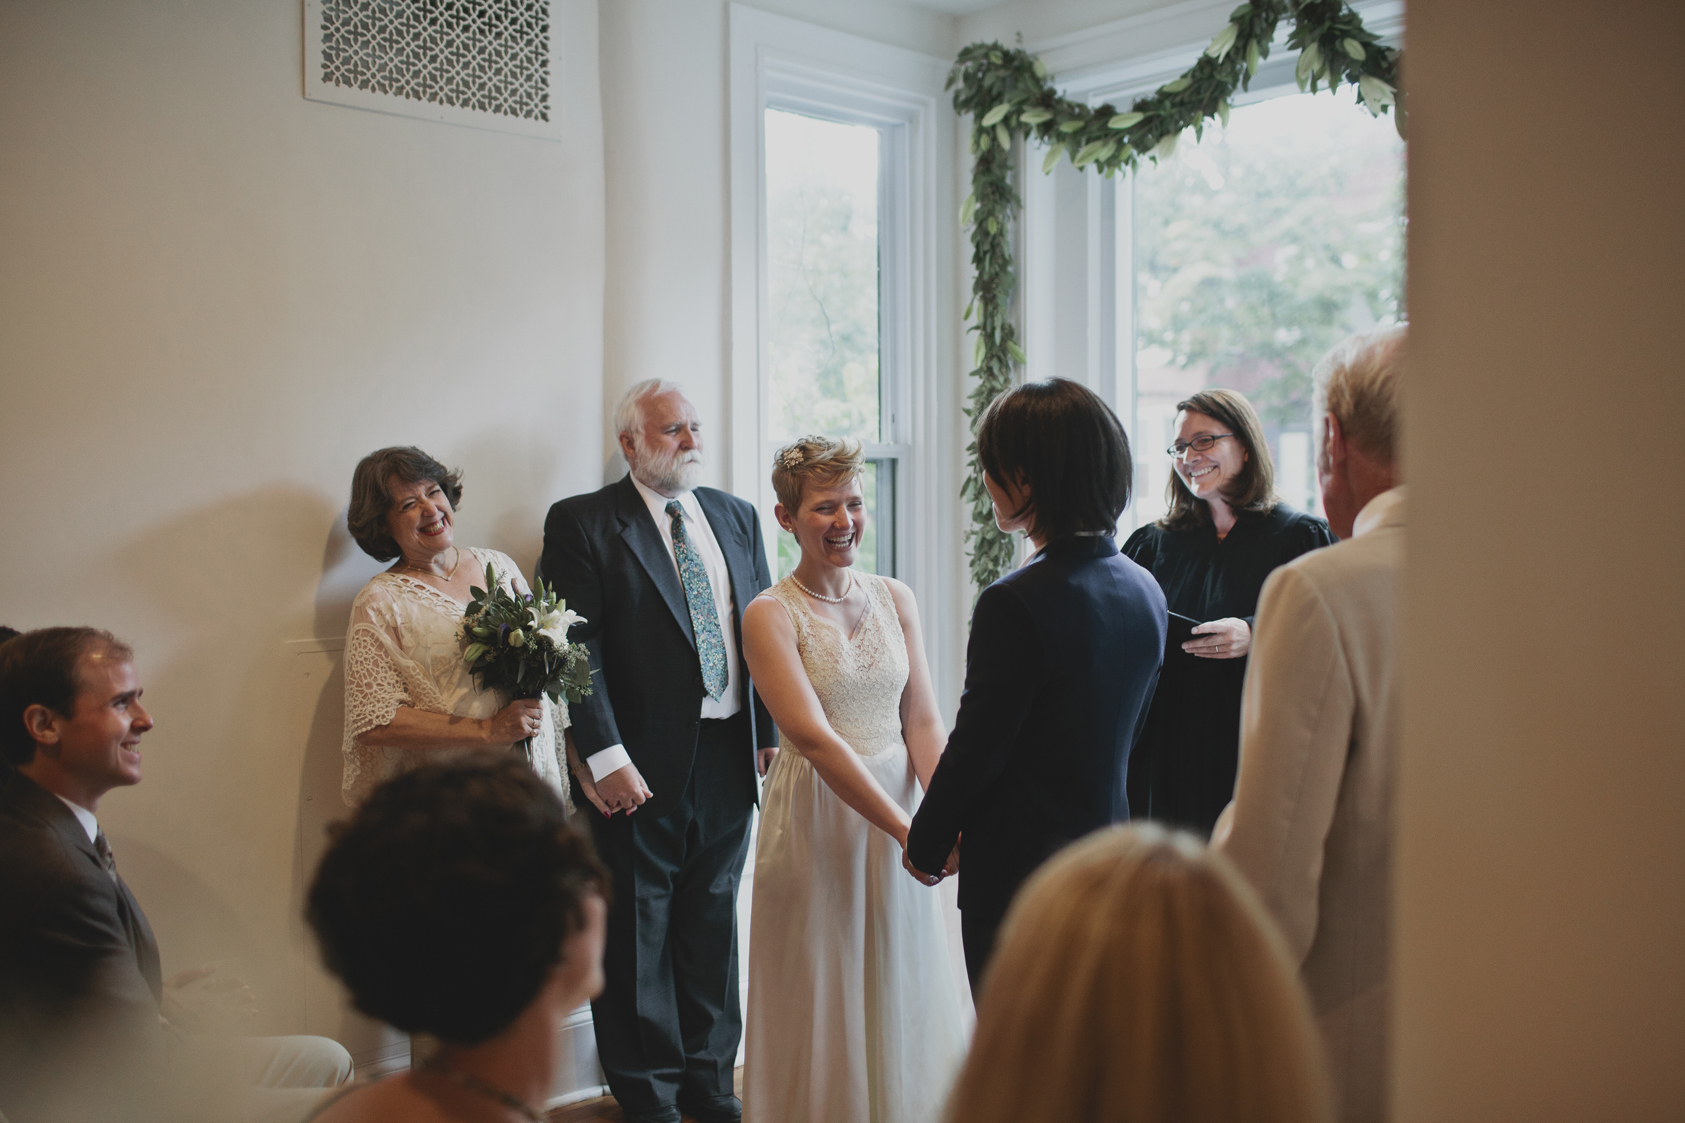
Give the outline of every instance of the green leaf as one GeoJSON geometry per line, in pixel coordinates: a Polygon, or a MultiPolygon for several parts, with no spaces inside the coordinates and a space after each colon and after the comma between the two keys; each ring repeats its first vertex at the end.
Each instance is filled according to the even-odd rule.
{"type": "Polygon", "coordinates": [[[1114,115],[1108,122],[1109,129],[1128,129],[1145,119],[1145,114],[1137,112],[1128,112],[1114,115]]]}
{"type": "Polygon", "coordinates": [[[992,109],[985,115],[980,123],[982,127],[987,128],[992,127],[1003,120],[1012,108],[1010,104],[1003,102],[992,109]]]}
{"type": "Polygon", "coordinates": [[[1092,142],[1081,149],[1073,159],[1073,165],[1080,168],[1097,159],[1113,142],[1101,140],[1092,142]]]}
{"type": "Polygon", "coordinates": [[[1018,364],[1027,364],[1027,357],[1024,351],[1014,341],[1008,340],[1006,343],[1006,348],[1018,364]]]}
{"type": "Polygon", "coordinates": [[[1048,152],[1042,166],[1043,175],[1051,172],[1065,151],[1065,144],[1055,144],[1048,152]]]}
{"type": "Polygon", "coordinates": [[[1163,93],[1178,93],[1188,89],[1192,81],[1190,77],[1184,75],[1164,85],[1161,89],[1163,93]]]}
{"type": "Polygon", "coordinates": [[[1253,5],[1249,2],[1240,5],[1229,15],[1229,22],[1237,22],[1246,16],[1250,15],[1253,5]]]}
{"type": "Polygon", "coordinates": [[[1246,74],[1248,78],[1256,75],[1260,61],[1260,49],[1257,41],[1254,39],[1248,42],[1246,53],[1246,74]]]}
{"type": "Polygon", "coordinates": [[[988,131],[978,131],[974,136],[974,145],[976,152],[980,154],[987,151],[992,144],[991,135],[988,131]]]}
{"type": "Polygon", "coordinates": [[[1029,109],[1020,114],[1019,120],[1025,124],[1032,125],[1041,123],[1051,119],[1054,115],[1051,111],[1044,109],[1029,109]]]}
{"type": "Polygon", "coordinates": [[[1076,132],[1085,127],[1086,122],[1080,119],[1062,122],[1058,127],[1059,131],[1067,134],[1076,132]]]}
{"type": "Polygon", "coordinates": [[[1047,68],[1043,61],[1038,57],[1033,60],[1032,67],[1033,71],[1038,78],[1046,79],[1047,73],[1047,68]]]}
{"type": "Polygon", "coordinates": [[[1363,61],[1366,57],[1366,52],[1363,44],[1354,38],[1348,37],[1341,40],[1341,47],[1348,56],[1357,61],[1363,61]]]}
{"type": "Polygon", "coordinates": [[[1230,112],[1230,105],[1227,99],[1224,99],[1219,102],[1217,109],[1217,113],[1224,127],[1227,128],[1229,122],[1230,112]]]}
{"type": "Polygon", "coordinates": [[[1011,135],[1003,123],[995,125],[995,133],[996,141],[1003,151],[1009,150],[1011,146],[1011,135]]]}
{"type": "Polygon", "coordinates": [[[976,199],[975,192],[967,196],[962,206],[959,219],[962,226],[969,226],[976,210],[976,199]]]}

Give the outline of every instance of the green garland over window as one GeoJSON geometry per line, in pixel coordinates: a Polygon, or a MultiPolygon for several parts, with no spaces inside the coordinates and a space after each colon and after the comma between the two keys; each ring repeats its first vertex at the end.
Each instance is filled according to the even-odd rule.
{"type": "MultiPolygon", "coordinates": [[[[1301,89],[1337,88],[1343,81],[1356,86],[1367,109],[1377,116],[1394,106],[1399,51],[1381,44],[1344,0],[1252,0],[1239,6],[1193,68],[1122,112],[1108,103],[1095,107],[1060,97],[1047,79],[1046,66],[1026,52],[992,43],[976,43],[962,50],[948,80],[957,113],[972,115],[973,189],[962,207],[961,223],[970,227],[974,282],[965,318],[977,334],[972,374],[976,380],[965,411],[974,429],[987,405],[1011,386],[1013,365],[1026,361],[1008,312],[1016,281],[1008,228],[1021,203],[1011,184],[1014,138],[1030,136],[1050,146],[1041,170],[1048,174],[1065,155],[1077,169],[1094,167],[1110,178],[1121,168],[1134,169],[1143,157],[1168,157],[1185,128],[1201,135],[1204,123],[1214,116],[1227,123],[1232,96],[1248,86],[1284,17],[1294,22],[1287,46],[1301,51],[1296,76],[1301,89]]],[[[974,439],[968,447],[969,467],[961,491],[972,512],[970,573],[979,590],[1011,569],[1012,541],[995,526],[974,439]]]]}

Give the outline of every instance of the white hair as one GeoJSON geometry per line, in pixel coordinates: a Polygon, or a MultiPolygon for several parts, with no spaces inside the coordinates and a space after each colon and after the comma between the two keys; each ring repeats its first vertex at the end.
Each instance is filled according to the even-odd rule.
{"type": "Polygon", "coordinates": [[[1329,352],[1313,369],[1314,403],[1316,415],[1333,414],[1347,440],[1367,454],[1389,465],[1397,462],[1403,395],[1403,371],[1407,332],[1405,324],[1348,337],[1329,352]]]}
{"type": "Polygon", "coordinates": [[[615,434],[631,434],[635,445],[645,422],[643,404],[647,398],[671,392],[683,392],[682,385],[659,377],[641,381],[629,388],[620,400],[614,414],[615,434]]]}

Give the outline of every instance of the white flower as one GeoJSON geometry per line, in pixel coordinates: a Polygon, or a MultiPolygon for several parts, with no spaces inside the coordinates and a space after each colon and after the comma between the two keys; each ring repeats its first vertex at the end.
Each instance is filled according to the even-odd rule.
{"type": "Polygon", "coordinates": [[[557,648],[565,646],[567,632],[572,626],[584,622],[584,617],[564,607],[550,610],[536,617],[534,622],[537,634],[548,637],[557,648]]]}
{"type": "Polygon", "coordinates": [[[1237,39],[1239,28],[1236,24],[1230,23],[1215,36],[1206,50],[1205,54],[1221,61],[1233,47],[1237,39]]]}

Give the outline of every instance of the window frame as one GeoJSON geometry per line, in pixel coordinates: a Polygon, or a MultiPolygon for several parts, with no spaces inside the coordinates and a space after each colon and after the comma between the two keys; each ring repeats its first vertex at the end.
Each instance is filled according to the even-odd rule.
{"type": "MultiPolygon", "coordinates": [[[[777,109],[880,130],[879,248],[879,359],[881,440],[866,444],[867,458],[895,460],[892,534],[896,577],[911,586],[928,619],[959,606],[959,521],[942,517],[958,503],[958,455],[954,419],[960,394],[954,368],[957,349],[950,338],[959,319],[953,276],[955,118],[943,89],[949,62],[733,3],[730,17],[731,326],[729,477],[732,492],[756,505],[773,568],[777,549],[771,484],[769,303],[766,241],[765,110],[777,109]]],[[[957,696],[960,634],[927,629],[927,648],[939,697],[957,696]]]]}
{"type": "MultiPolygon", "coordinates": [[[[1059,375],[1079,379],[1112,405],[1129,437],[1138,475],[1160,446],[1140,429],[1134,347],[1138,305],[1134,261],[1134,175],[1124,174],[1108,180],[1062,161],[1050,176],[1038,173],[1043,147],[1031,144],[1023,158],[1022,285],[1027,380],[1059,375]]],[[[1228,0],[1193,0],[1030,46],[1066,97],[1089,103],[1124,106],[1184,73],[1197,61],[1233,6],[1228,0]]],[[[1269,57],[1234,104],[1249,104],[1298,91],[1294,75],[1299,53],[1285,47],[1291,24],[1282,21],[1269,57]]],[[[1393,47],[1403,44],[1404,0],[1357,0],[1352,5],[1369,29],[1393,47]]],[[[1133,496],[1118,525],[1122,536],[1137,528],[1140,507],[1133,496]]]]}

